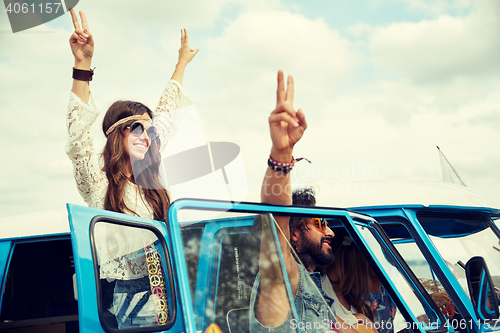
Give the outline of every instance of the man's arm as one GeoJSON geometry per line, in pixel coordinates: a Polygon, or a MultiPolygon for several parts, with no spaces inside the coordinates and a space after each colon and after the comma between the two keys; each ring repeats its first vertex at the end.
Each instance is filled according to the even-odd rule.
{"type": "MultiPolygon", "coordinates": [[[[262,324],[266,326],[275,327],[283,323],[290,311],[289,303],[277,255],[272,245],[272,236],[269,231],[270,229],[263,224],[263,231],[261,245],[261,255],[259,263],[261,279],[258,302],[256,308],[262,324]]],[[[293,147],[301,138],[307,126],[302,110],[295,111],[293,107],[294,87],[293,78],[288,76],[286,90],[282,71],[278,71],[277,106],[269,118],[270,132],[272,141],[271,158],[277,161],[287,163],[292,162],[293,147]]],[[[278,205],[292,205],[292,199],[290,181],[290,174],[268,168],[265,175],[261,191],[261,202],[278,205]]],[[[294,296],[297,289],[299,276],[298,267],[290,251],[289,245],[290,234],[288,217],[276,216],[276,221],[283,232],[278,231],[278,238],[286,269],[294,296]]]]}

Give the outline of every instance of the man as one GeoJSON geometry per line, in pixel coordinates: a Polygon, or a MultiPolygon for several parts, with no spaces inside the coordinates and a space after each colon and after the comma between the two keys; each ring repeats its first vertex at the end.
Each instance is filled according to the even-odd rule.
{"type": "MultiPolygon", "coordinates": [[[[342,327],[346,332],[355,333],[355,330],[346,325],[335,316],[331,300],[325,299],[321,287],[312,280],[306,270],[295,261],[288,243],[292,243],[303,258],[306,254],[310,259],[306,268],[313,273],[319,265],[326,264],[333,259],[330,243],[334,235],[322,220],[313,218],[301,219],[294,224],[297,228],[290,229],[289,218],[284,216],[275,216],[276,221],[282,232],[278,232],[278,238],[297,312],[297,318],[292,317],[287,292],[278,262],[277,257],[267,245],[270,239],[263,223],[263,233],[261,243],[261,255],[259,263],[260,272],[256,279],[252,293],[250,311],[250,332],[291,332],[297,327],[306,328],[310,327],[316,331],[328,331],[336,327],[342,327]],[[333,325],[338,321],[340,325],[333,325]]],[[[288,76],[286,90],[282,71],[278,71],[277,103],[269,118],[272,148],[261,191],[261,202],[278,205],[292,205],[293,201],[290,189],[290,172],[295,162],[292,155],[294,145],[299,141],[307,127],[304,115],[300,109],[296,111],[293,106],[294,86],[293,78],[288,76]]],[[[318,274],[312,273],[313,280],[318,274]]]]}
{"type": "MultiPolygon", "coordinates": [[[[307,219],[298,217],[291,217],[289,223],[291,237],[290,242],[304,266],[311,271],[317,271],[317,265],[322,266],[327,266],[333,263],[335,259],[331,246],[324,250],[323,243],[331,244],[333,240],[334,234],[328,226],[324,219],[312,218],[307,219]],[[309,238],[313,237],[311,232],[309,232],[311,223],[315,228],[321,232],[321,241],[315,241],[309,238]]],[[[295,189],[292,194],[292,201],[294,206],[316,206],[315,191],[311,188],[295,189]]],[[[319,277],[319,273],[316,275],[319,277]]]]}

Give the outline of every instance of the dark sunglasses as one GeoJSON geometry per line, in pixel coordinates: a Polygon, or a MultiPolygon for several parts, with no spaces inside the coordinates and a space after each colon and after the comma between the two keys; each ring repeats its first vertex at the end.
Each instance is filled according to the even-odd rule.
{"type": "Polygon", "coordinates": [[[144,125],[140,122],[136,121],[131,124],[132,125],[125,127],[130,130],[131,134],[137,137],[140,137],[143,133],[145,131],[150,141],[151,141],[155,140],[158,136],[157,132],[156,127],[152,126],[145,130],[145,129],[144,125]]]}
{"type": "Polygon", "coordinates": [[[325,233],[328,226],[328,222],[323,218],[308,218],[307,221],[313,224],[320,232],[325,233]]]}

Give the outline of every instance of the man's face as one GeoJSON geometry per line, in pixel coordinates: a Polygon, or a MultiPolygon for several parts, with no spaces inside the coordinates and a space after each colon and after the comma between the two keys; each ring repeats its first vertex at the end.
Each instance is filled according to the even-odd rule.
{"type": "Polygon", "coordinates": [[[297,241],[297,248],[298,252],[309,255],[317,265],[327,265],[332,264],[335,258],[332,249],[330,245],[335,235],[332,230],[328,227],[326,222],[324,219],[314,218],[309,218],[302,223],[306,223],[306,229],[302,231],[298,231],[299,233],[297,241]]]}

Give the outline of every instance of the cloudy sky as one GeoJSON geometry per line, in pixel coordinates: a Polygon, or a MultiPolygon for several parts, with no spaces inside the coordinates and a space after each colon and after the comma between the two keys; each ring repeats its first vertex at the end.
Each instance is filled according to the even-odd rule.
{"type": "MultiPolygon", "coordinates": [[[[500,140],[500,61],[500,2],[495,0],[470,1],[422,0],[311,0],[307,1],[265,0],[103,1],[81,0],[75,9],[85,11],[96,42],[93,64],[97,70],[90,88],[102,113],[116,99],[134,99],[154,107],[175,66],[181,28],[188,28],[192,47],[201,49],[186,71],[184,87],[195,103],[206,141],[230,141],[239,145],[247,176],[248,201],[258,201],[260,186],[270,148],[267,119],[275,104],[276,72],[281,69],[295,77],[295,106],[303,109],[308,123],[306,134],[295,150],[295,157],[307,157],[314,163],[299,162],[292,181],[297,185],[310,184],[339,185],[332,201],[320,204],[337,206],[356,205],[356,195],[345,202],[350,183],[411,180],[442,181],[442,174],[436,145],[440,147],[468,187],[490,199],[497,207],[500,203],[500,158],[498,144],[500,140]]],[[[3,120],[0,174],[0,216],[63,208],[66,202],[84,204],[75,187],[70,163],[64,151],[66,141],[65,116],[71,83],[72,55],[67,41],[73,29],[69,14],[24,32],[12,33],[6,13],[3,8],[0,12],[0,110],[3,120]]],[[[99,130],[100,117],[95,127],[97,147],[101,149],[105,139],[99,130]]]]}

